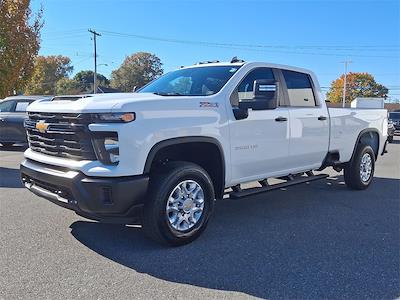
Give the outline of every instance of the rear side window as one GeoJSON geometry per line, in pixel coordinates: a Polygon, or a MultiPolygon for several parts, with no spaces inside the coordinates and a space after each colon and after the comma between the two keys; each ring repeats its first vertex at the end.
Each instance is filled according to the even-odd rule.
{"type": "Polygon", "coordinates": [[[311,82],[310,78],[308,74],[292,71],[286,70],[282,70],[283,75],[285,80],[288,91],[289,99],[290,106],[305,107],[312,107],[316,106],[316,104],[311,82]]]}
{"type": "Polygon", "coordinates": [[[4,102],[0,102],[0,112],[11,112],[13,109],[15,101],[2,101],[4,102]]]}
{"type": "Polygon", "coordinates": [[[27,102],[21,101],[19,102],[17,102],[15,110],[15,112],[25,112],[28,106],[31,102],[25,101],[27,102]]]}

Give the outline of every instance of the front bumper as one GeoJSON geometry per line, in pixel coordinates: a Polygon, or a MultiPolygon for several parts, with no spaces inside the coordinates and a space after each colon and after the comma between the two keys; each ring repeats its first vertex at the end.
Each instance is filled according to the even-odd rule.
{"type": "Polygon", "coordinates": [[[145,175],[120,177],[89,177],[78,171],[42,164],[31,160],[25,159],[21,164],[20,168],[21,172],[21,178],[24,184],[30,191],[63,207],[73,210],[78,214],[87,218],[107,222],[130,224],[136,222],[143,204],[144,198],[147,192],[149,177],[145,175]]]}

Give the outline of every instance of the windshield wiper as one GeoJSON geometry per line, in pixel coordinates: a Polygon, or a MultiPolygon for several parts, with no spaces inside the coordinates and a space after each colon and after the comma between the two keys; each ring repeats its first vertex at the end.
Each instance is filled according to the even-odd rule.
{"type": "Polygon", "coordinates": [[[155,92],[152,94],[163,96],[184,96],[186,95],[176,92],[155,92]]]}

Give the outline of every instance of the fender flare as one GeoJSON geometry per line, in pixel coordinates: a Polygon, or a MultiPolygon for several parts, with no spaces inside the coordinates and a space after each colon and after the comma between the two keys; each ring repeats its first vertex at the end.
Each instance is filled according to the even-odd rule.
{"type": "Polygon", "coordinates": [[[372,133],[376,133],[378,137],[378,146],[376,154],[375,160],[377,160],[379,155],[380,138],[380,134],[379,131],[375,128],[366,128],[361,131],[358,136],[355,143],[350,161],[352,161],[356,152],[356,150],[361,138],[364,134],[372,132],[372,133]]]}
{"type": "Polygon", "coordinates": [[[214,145],[217,147],[220,154],[220,158],[222,163],[222,186],[224,189],[225,183],[226,169],[225,158],[222,146],[218,140],[214,138],[210,137],[198,136],[188,136],[186,137],[180,137],[163,140],[155,144],[151,149],[147,157],[144,168],[144,174],[149,174],[150,172],[151,166],[157,153],[164,148],[169,146],[183,144],[199,142],[202,143],[209,143],[214,145]]]}

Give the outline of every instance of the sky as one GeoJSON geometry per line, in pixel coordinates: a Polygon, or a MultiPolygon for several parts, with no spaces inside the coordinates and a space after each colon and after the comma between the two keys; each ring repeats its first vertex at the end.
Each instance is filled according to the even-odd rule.
{"type": "Polygon", "coordinates": [[[43,6],[44,14],[44,26],[42,31],[40,55],[65,55],[71,58],[75,73],[84,70],[93,70],[93,43],[88,28],[98,31],[101,35],[97,40],[98,62],[98,72],[108,77],[114,69],[118,68],[126,56],[139,51],[151,52],[160,57],[165,73],[184,65],[191,65],[200,61],[212,60],[229,61],[235,56],[248,61],[262,61],[296,66],[314,70],[325,92],[330,83],[344,72],[344,61],[351,61],[347,70],[354,72],[368,72],[374,75],[376,80],[389,88],[391,98],[400,99],[400,1],[372,1],[316,0],[312,1],[212,0],[152,0],[142,1],[136,0],[32,0],[31,7],[34,12],[43,6]]]}

